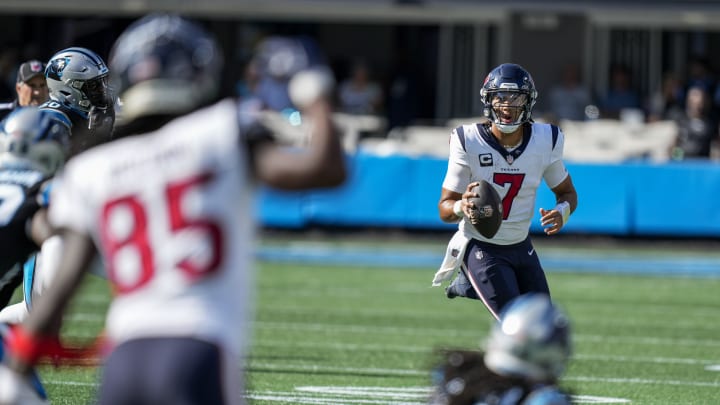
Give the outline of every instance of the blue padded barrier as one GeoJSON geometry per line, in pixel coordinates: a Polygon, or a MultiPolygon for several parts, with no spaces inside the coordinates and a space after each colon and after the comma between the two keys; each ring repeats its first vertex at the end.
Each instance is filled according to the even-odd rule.
{"type": "MultiPolygon", "coordinates": [[[[640,236],[720,236],[720,165],[708,161],[696,162],[655,164],[644,162],[633,162],[622,164],[591,164],[567,163],[579,196],[579,207],[563,231],[568,233],[640,236]]],[[[437,204],[448,161],[442,159],[399,156],[383,157],[360,153],[348,158],[349,178],[345,185],[336,189],[297,193],[283,193],[263,188],[260,194],[259,215],[261,224],[272,227],[289,228],[302,228],[310,225],[356,227],[384,227],[446,230],[455,228],[456,224],[445,224],[438,217],[437,204]]],[[[531,233],[541,233],[539,207],[552,208],[555,204],[554,194],[542,183],[538,192],[538,202],[531,225],[531,233]]]]}
{"type": "Polygon", "coordinates": [[[637,164],[631,167],[633,174],[630,179],[634,197],[635,212],[631,219],[631,230],[634,235],[663,235],[720,237],[720,166],[706,161],[660,164],[637,164]]]}
{"type": "MultiPolygon", "coordinates": [[[[629,220],[633,210],[633,201],[628,184],[628,174],[626,166],[614,165],[580,164],[566,164],[578,194],[578,207],[571,217],[563,232],[622,235],[627,234],[630,230],[630,224],[629,220]]],[[[557,203],[554,195],[544,182],[538,187],[538,197],[534,216],[531,225],[531,232],[541,233],[539,208],[552,209],[557,203]]]]}
{"type": "Polygon", "coordinates": [[[300,229],[307,225],[307,218],[303,210],[305,203],[305,195],[300,192],[282,192],[266,187],[259,187],[256,208],[256,213],[259,223],[265,226],[281,228],[300,229]]]}

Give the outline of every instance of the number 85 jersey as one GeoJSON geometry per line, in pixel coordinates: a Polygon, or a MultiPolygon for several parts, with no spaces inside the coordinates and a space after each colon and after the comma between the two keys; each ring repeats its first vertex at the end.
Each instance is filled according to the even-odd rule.
{"type": "Polygon", "coordinates": [[[173,120],[153,132],[123,138],[91,149],[70,160],[54,188],[49,218],[55,226],[68,228],[92,237],[101,255],[116,296],[107,315],[106,334],[116,343],[141,337],[186,336],[234,345],[242,341],[242,333],[250,300],[248,287],[251,283],[254,225],[251,204],[253,200],[252,182],[248,178],[247,151],[239,133],[236,104],[228,100],[173,120]]]}

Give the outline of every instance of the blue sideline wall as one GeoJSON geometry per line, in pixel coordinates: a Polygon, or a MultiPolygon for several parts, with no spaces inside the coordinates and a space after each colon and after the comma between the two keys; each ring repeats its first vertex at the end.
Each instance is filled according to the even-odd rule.
{"type": "MultiPolygon", "coordinates": [[[[564,233],[648,236],[720,237],[720,165],[705,161],[691,162],[657,164],[642,162],[619,164],[589,164],[567,163],[579,195],[579,208],[573,215],[564,233]]],[[[437,213],[437,203],[447,164],[447,160],[428,158],[413,158],[402,156],[383,157],[359,153],[348,158],[350,176],[346,184],[338,189],[287,193],[265,188],[260,190],[258,209],[260,224],[276,228],[300,229],[310,226],[327,226],[453,230],[457,225],[441,223],[437,213]]],[[[532,222],[531,232],[540,232],[538,207],[552,208],[555,204],[553,193],[543,184],[539,191],[535,217],[532,222]]]]}

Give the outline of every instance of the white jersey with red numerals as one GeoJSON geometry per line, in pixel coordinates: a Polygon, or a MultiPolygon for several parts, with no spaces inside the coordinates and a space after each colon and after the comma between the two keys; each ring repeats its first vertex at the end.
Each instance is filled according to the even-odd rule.
{"type": "Polygon", "coordinates": [[[238,126],[236,103],[227,100],[172,121],[155,132],[120,139],[87,151],[69,161],[54,190],[49,219],[56,226],[69,228],[91,235],[103,258],[115,295],[107,316],[106,334],[115,343],[142,337],[184,336],[224,343],[233,347],[244,341],[244,329],[252,300],[249,296],[252,274],[252,260],[255,223],[252,216],[253,186],[248,176],[248,157],[238,126]]]}
{"type": "Polygon", "coordinates": [[[460,220],[459,228],[469,237],[479,240],[501,245],[507,245],[522,242],[527,236],[535,208],[537,191],[543,178],[551,189],[560,184],[568,175],[562,159],[564,143],[564,136],[558,127],[549,124],[533,123],[524,126],[523,140],[520,145],[509,151],[500,144],[487,127],[480,124],[464,125],[453,130],[451,134],[448,168],[442,187],[461,194],[465,192],[468,184],[475,181],[484,180],[493,185],[502,199],[503,211],[503,220],[498,232],[492,239],[484,238],[468,221],[460,220]]]}

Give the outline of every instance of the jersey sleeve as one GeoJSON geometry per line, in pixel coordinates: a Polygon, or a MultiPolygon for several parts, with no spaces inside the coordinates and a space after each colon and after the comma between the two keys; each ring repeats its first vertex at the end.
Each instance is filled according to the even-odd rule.
{"type": "Polygon", "coordinates": [[[450,139],[450,148],[447,171],[443,182],[442,187],[448,190],[460,193],[464,192],[471,179],[471,171],[465,148],[464,135],[462,127],[458,127],[451,132],[450,139]]]}
{"type": "Polygon", "coordinates": [[[552,189],[558,185],[567,177],[568,173],[563,161],[564,135],[561,130],[557,129],[557,138],[553,137],[552,147],[549,164],[546,168],[543,174],[543,177],[547,185],[552,189]]]}
{"type": "Polygon", "coordinates": [[[49,220],[52,225],[57,228],[68,228],[78,232],[89,233],[90,221],[89,213],[91,212],[87,199],[83,197],[86,194],[82,188],[82,176],[78,175],[77,167],[72,164],[75,162],[69,162],[64,171],[58,174],[52,186],[49,208],[49,220]]]}

